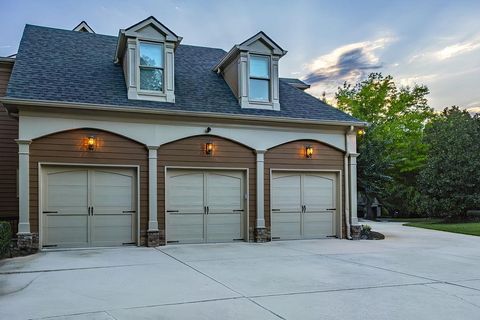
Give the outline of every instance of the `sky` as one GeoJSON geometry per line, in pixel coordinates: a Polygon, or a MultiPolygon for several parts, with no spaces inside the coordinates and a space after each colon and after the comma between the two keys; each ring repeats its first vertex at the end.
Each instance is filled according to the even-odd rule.
{"type": "Polygon", "coordinates": [[[132,1],[112,0],[52,1],[0,0],[0,56],[7,56],[17,51],[25,23],[71,30],[84,19],[99,34],[118,35],[119,29],[128,27],[152,15],[177,34],[183,37],[182,43],[187,44],[221,48],[228,51],[234,44],[240,43],[261,30],[288,52],[280,61],[280,76],[299,78],[311,84],[310,94],[320,97],[324,91],[329,102],[334,103],[334,93],[345,81],[354,84],[363,79],[371,72],[379,72],[392,75],[399,85],[408,86],[423,84],[430,88],[429,104],[438,110],[454,105],[467,109],[472,112],[480,112],[480,0],[438,1],[429,0],[347,1],[265,0],[261,1],[241,0],[232,1],[226,0],[142,0],[132,1]]]}

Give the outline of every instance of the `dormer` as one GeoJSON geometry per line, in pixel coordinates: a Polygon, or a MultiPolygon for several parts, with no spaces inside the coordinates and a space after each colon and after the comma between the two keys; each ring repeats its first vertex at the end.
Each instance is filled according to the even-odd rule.
{"type": "Polygon", "coordinates": [[[72,30],[75,31],[80,32],[93,33],[93,34],[95,33],[93,29],[88,25],[86,21],[82,21],[72,30]]]}
{"type": "Polygon", "coordinates": [[[272,110],[280,110],[279,93],[279,59],[287,53],[270,38],[262,31],[238,45],[235,45],[213,69],[216,72],[221,74],[238,100],[241,108],[250,108],[272,110]]]}
{"type": "Polygon", "coordinates": [[[122,65],[128,94],[128,99],[157,101],[175,103],[174,74],[174,57],[175,51],[182,39],[152,16],[142,21],[126,29],[120,29],[119,34],[115,58],[115,62],[122,65]]]}

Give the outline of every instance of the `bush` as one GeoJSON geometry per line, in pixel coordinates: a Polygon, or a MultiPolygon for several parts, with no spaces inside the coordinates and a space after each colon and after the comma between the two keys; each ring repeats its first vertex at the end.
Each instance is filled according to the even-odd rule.
{"type": "Polygon", "coordinates": [[[363,238],[368,239],[370,236],[371,230],[371,226],[367,225],[362,225],[361,232],[361,238],[363,238]]]}
{"type": "Polygon", "coordinates": [[[12,234],[12,232],[11,227],[9,222],[1,221],[0,222],[0,257],[4,255],[9,251],[11,242],[12,234]]]}

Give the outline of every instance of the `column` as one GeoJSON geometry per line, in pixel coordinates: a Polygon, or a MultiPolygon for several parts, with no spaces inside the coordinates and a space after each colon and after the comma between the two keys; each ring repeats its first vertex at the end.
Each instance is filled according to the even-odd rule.
{"type": "Polygon", "coordinates": [[[351,223],[352,226],[358,225],[357,208],[357,159],[358,153],[350,153],[349,156],[349,187],[350,201],[351,223]]]}
{"type": "Polygon", "coordinates": [[[157,152],[158,146],[147,146],[148,150],[149,170],[149,193],[148,197],[149,201],[149,218],[147,236],[147,246],[156,246],[160,245],[160,241],[158,225],[157,204],[157,152]]]}
{"type": "Polygon", "coordinates": [[[18,234],[30,234],[29,211],[29,146],[32,140],[16,140],[19,146],[19,175],[18,180],[19,188],[19,215],[18,234]]]}
{"type": "Polygon", "coordinates": [[[32,140],[25,140],[17,139],[16,141],[19,147],[19,172],[18,177],[19,199],[19,212],[18,235],[17,233],[18,241],[17,245],[21,249],[28,249],[32,248],[32,237],[30,227],[29,202],[29,147],[32,140]]]}
{"type": "Polygon", "coordinates": [[[256,206],[256,213],[257,215],[255,233],[255,238],[256,242],[263,242],[267,241],[266,229],[265,228],[264,205],[264,158],[265,150],[256,150],[256,197],[257,201],[256,206]]]}

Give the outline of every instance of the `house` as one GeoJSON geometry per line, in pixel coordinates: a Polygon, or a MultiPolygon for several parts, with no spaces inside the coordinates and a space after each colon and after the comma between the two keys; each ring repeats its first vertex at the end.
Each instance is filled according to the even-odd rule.
{"type": "Polygon", "coordinates": [[[83,21],[74,31],[29,25],[25,27],[17,56],[0,60],[0,99],[2,106],[0,124],[1,179],[0,218],[18,221],[17,237],[19,248],[45,248],[138,245],[156,246],[172,243],[187,243],[282,240],[332,237],[347,238],[358,225],[356,214],[356,131],[366,124],[304,92],[308,85],[297,79],[279,79],[280,60],[287,52],[262,31],[234,46],[230,51],[182,44],[182,38],[152,16],[128,28],[120,30],[117,37],[97,34],[83,21]]]}

